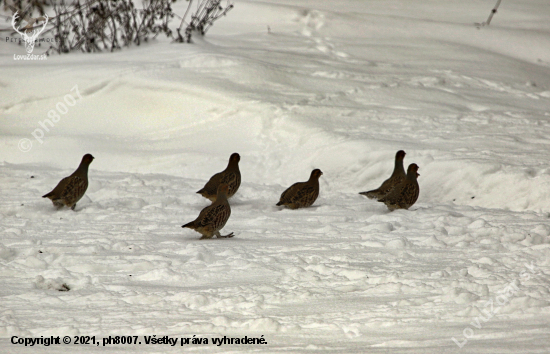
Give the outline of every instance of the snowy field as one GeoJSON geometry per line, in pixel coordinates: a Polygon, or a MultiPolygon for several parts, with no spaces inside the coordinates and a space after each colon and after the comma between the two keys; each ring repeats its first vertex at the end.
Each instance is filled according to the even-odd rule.
{"type": "Polygon", "coordinates": [[[0,40],[0,353],[245,353],[550,353],[550,7],[547,0],[504,0],[489,27],[477,28],[474,23],[486,20],[495,0],[351,0],[337,1],[290,0],[238,1],[232,11],[192,45],[175,44],[166,39],[108,54],[53,55],[45,61],[14,61],[13,54],[25,54],[24,47],[0,40]],[[222,233],[235,232],[233,239],[199,240],[200,234],[180,226],[194,219],[209,202],[196,193],[211,175],[224,169],[232,152],[241,154],[242,186],[230,202],[233,212],[222,233]],[[396,150],[406,150],[405,166],[419,164],[420,198],[411,209],[389,212],[385,206],[357,194],[376,187],[391,174],[396,150]],[[75,170],[85,153],[94,154],[88,191],[75,210],[55,210],[49,200],[40,197],[75,170]],[[320,196],[312,208],[285,211],[275,206],[282,191],[294,182],[307,180],[312,169],[321,168],[320,196]],[[10,343],[12,338],[94,336],[100,345],[25,346],[10,343]],[[136,336],[142,345],[102,345],[104,337],[136,336]],[[212,343],[223,338],[263,338],[265,344],[241,345],[212,343]],[[178,338],[177,346],[145,344],[146,336],[178,338]],[[45,120],[67,97],[72,105],[50,125],[45,120]],[[191,344],[193,337],[208,340],[208,344],[191,344]]]}

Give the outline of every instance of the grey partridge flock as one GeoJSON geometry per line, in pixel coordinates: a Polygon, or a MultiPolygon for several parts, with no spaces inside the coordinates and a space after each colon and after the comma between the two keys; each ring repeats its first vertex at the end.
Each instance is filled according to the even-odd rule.
{"type": "Polygon", "coordinates": [[[79,166],[75,172],[69,176],[62,179],[52,191],[41,197],[48,198],[52,200],[53,205],[59,209],[65,206],[69,207],[74,210],[78,201],[82,198],[86,191],[88,186],[88,168],[94,158],[90,153],[83,156],[83,157],[79,166]]]}
{"type": "MultiPolygon", "coordinates": [[[[202,189],[197,192],[207,199],[212,200],[212,204],[202,209],[196,219],[182,226],[182,228],[190,228],[203,235],[200,239],[221,238],[231,238],[235,234],[221,235],[220,231],[226,224],[231,214],[231,209],[228,199],[236,193],[241,183],[241,174],[239,168],[240,155],[234,152],[230,157],[226,169],[212,176],[202,189]]],[[[383,203],[392,211],[398,209],[408,209],[417,201],[419,194],[418,175],[418,165],[410,163],[406,175],[403,166],[403,161],[406,154],[402,149],[396,153],[393,173],[380,187],[374,190],[358,193],[383,203]]],[[[86,154],[75,172],[69,176],[62,179],[52,191],[42,197],[52,199],[53,205],[59,209],[66,206],[74,210],[77,202],[82,198],[88,188],[88,168],[94,158],[91,154],[86,154]]],[[[309,207],[315,202],[319,195],[319,179],[324,173],[319,169],[314,169],[311,173],[308,181],[294,183],[281,194],[279,202],[275,205],[295,209],[309,207]]]]}
{"type": "Polygon", "coordinates": [[[319,178],[324,173],[319,169],[314,169],[311,173],[309,180],[305,182],[298,182],[292,185],[283,192],[280,197],[280,201],[275,205],[280,206],[282,205],[290,209],[294,209],[311,206],[315,201],[319,194],[319,178]]]}

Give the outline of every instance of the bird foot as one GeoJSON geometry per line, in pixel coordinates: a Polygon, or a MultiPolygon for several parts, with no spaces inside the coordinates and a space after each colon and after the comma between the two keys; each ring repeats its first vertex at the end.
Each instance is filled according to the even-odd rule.
{"type": "Polygon", "coordinates": [[[232,231],[230,234],[226,235],[222,235],[216,236],[219,238],[230,238],[234,237],[234,233],[232,231]]]}

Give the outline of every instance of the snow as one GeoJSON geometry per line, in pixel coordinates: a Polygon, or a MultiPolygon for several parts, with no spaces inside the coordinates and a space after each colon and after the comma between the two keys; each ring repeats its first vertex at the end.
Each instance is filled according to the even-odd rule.
{"type": "Polygon", "coordinates": [[[494,3],[485,1],[353,0],[338,1],[282,0],[242,1],[205,36],[191,45],[174,44],[165,39],[113,53],[51,56],[45,61],[14,61],[13,54],[24,54],[24,47],[0,41],[0,284],[0,353],[97,352],[95,347],[83,345],[35,346],[31,349],[10,343],[11,337],[72,336],[139,336],[142,345],[106,345],[110,353],[218,352],[365,353],[549,353],[550,191],[550,29],[548,0],[504,0],[489,26],[478,28],[473,23],[485,21],[494,3]],[[196,193],[211,175],[224,169],[232,152],[241,154],[242,185],[230,202],[233,212],[222,233],[235,232],[233,239],[199,240],[200,235],[180,226],[194,219],[209,202],[196,193]],[[356,194],[376,187],[391,174],[396,150],[406,150],[405,166],[419,164],[420,200],[409,210],[388,211],[384,205],[356,194]],[[85,152],[96,156],[89,171],[90,186],[75,210],[55,210],[49,200],[40,198],[77,167],[85,152]],[[294,182],[306,180],[314,167],[322,170],[320,197],[310,209],[288,210],[274,206],[283,190],[294,182]],[[209,344],[145,345],[145,336],[209,339],[209,344]],[[223,338],[264,338],[267,345],[214,344],[212,339],[223,338]],[[66,103],[68,113],[55,116],[58,103],[66,103]]]}

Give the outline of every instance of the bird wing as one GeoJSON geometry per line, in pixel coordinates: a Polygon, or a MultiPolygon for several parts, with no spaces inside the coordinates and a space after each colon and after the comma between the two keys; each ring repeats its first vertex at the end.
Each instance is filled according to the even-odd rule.
{"type": "Polygon", "coordinates": [[[197,218],[198,226],[206,227],[210,225],[215,229],[221,229],[229,217],[231,212],[227,205],[224,203],[222,204],[214,204],[203,209],[197,218]]]}
{"type": "Polygon", "coordinates": [[[300,187],[303,183],[304,182],[297,182],[299,183],[295,183],[288,188],[281,194],[280,198],[280,202],[283,203],[287,203],[291,202],[298,191],[299,191],[300,187]]]}
{"type": "Polygon", "coordinates": [[[222,172],[213,175],[200,191],[196,192],[199,193],[206,193],[210,195],[216,195],[217,193],[217,188],[222,178],[222,172]]]}
{"type": "Polygon", "coordinates": [[[391,191],[382,198],[377,201],[381,202],[385,202],[384,203],[388,202],[393,204],[398,202],[400,199],[403,192],[407,186],[407,181],[403,181],[395,186],[391,191]]]}
{"type": "Polygon", "coordinates": [[[61,194],[69,182],[71,178],[72,177],[66,177],[62,179],[52,191],[44,195],[43,198],[58,199],[61,194]]]}
{"type": "Polygon", "coordinates": [[[315,190],[314,186],[310,185],[305,185],[300,188],[299,188],[291,199],[292,202],[303,201],[309,200],[309,199],[313,198],[315,194],[315,190]]]}
{"type": "Polygon", "coordinates": [[[398,176],[393,176],[388,179],[382,183],[382,184],[378,189],[380,193],[384,195],[388,194],[391,190],[404,180],[404,177],[398,176]]]}
{"type": "Polygon", "coordinates": [[[71,176],[68,180],[66,185],[59,196],[59,199],[64,199],[68,204],[72,204],[78,202],[84,194],[88,186],[88,182],[84,179],[80,177],[76,176],[71,176]]]}

